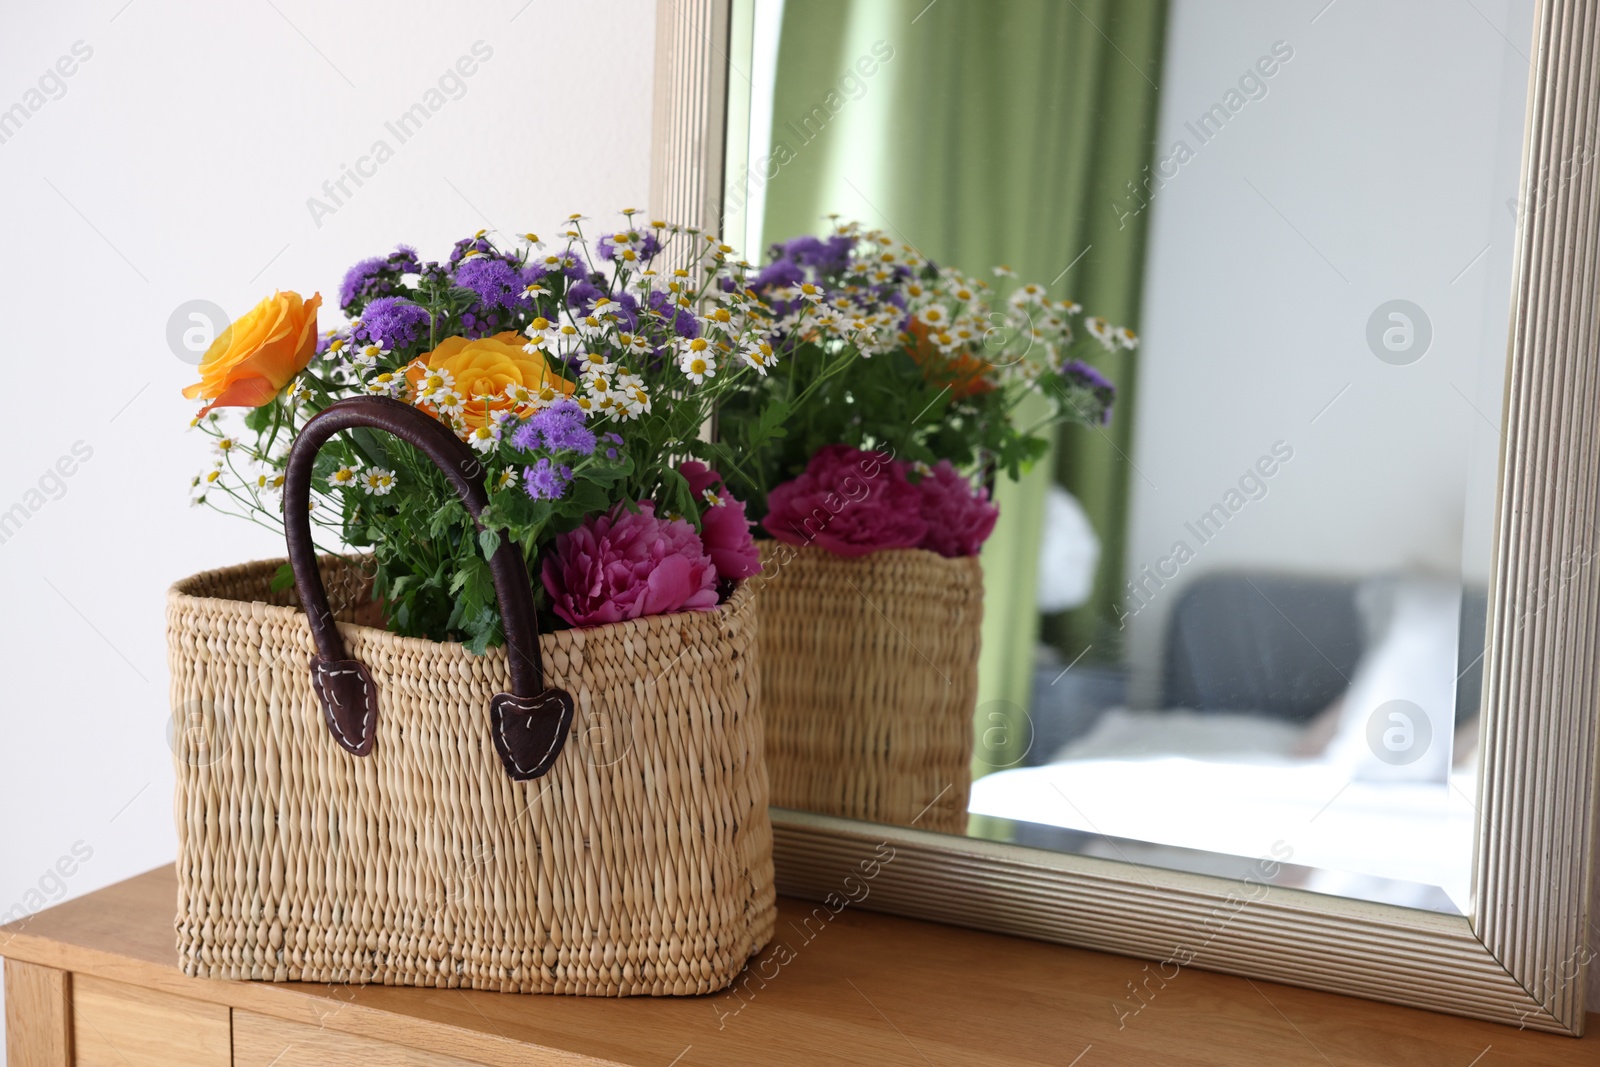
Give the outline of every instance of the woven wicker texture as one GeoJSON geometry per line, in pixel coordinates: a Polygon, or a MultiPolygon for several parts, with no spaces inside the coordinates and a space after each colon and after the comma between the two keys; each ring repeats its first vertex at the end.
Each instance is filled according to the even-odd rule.
{"type": "Polygon", "coordinates": [[[406,638],[352,622],[368,599],[360,572],[327,558],[322,572],[350,654],[368,667],[380,693],[374,754],[360,759],[341,751],[326,729],[310,685],[311,638],[291,590],[270,591],[277,560],[207,572],[180,582],[169,592],[168,637],[177,738],[178,944],[184,972],[214,978],[390,984],[608,996],[698,994],[726,987],[773,933],[775,910],[766,774],[762,763],[752,593],[743,588],[716,612],[675,614],[540,638],[546,678],[571,693],[577,705],[573,733],[550,774],[526,784],[509,780],[491,742],[488,711],[491,696],[510,687],[504,649],[476,657],[457,645],[406,638]]]}
{"type": "Polygon", "coordinates": [[[757,580],[762,704],[773,803],[782,807],[952,833],[966,832],[983,594],[981,566],[976,558],[948,559],[924,550],[884,551],[857,558],[837,557],[815,546],[798,547],[763,541],[763,572],[757,580]]]}

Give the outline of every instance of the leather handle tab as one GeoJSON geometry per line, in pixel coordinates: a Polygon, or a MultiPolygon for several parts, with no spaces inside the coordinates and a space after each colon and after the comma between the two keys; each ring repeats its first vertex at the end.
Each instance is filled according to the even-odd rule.
{"type": "MultiPolygon", "coordinates": [[[[384,431],[422,451],[446,475],[476,523],[488,501],[482,463],[451,430],[424,412],[388,397],[349,398],[330,405],[307,422],[295,440],[288,459],[284,491],[285,529],[291,568],[317,651],[311,662],[312,683],[335,741],[356,756],[372,752],[378,711],[376,685],[365,665],[349,658],[323,587],[310,530],[310,492],[316,454],[332,436],[347,429],[370,428],[384,431]]],[[[492,697],[489,715],[495,747],[511,779],[522,781],[538,778],[550,769],[566,741],[573,716],[573,700],[565,690],[545,687],[539,651],[536,606],[522,550],[504,538],[488,562],[501,611],[513,692],[492,697]]]]}

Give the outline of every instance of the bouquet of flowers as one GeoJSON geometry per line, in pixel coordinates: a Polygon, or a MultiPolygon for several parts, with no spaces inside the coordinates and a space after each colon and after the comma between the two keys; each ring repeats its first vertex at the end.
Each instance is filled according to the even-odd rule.
{"type": "Polygon", "coordinates": [[[761,550],[774,569],[761,588],[762,701],[773,804],[828,814],[961,834],[966,826],[984,579],[977,555],[999,519],[987,487],[1001,471],[1014,478],[1048,450],[1047,428],[1058,421],[1102,425],[1109,419],[1114,387],[1077,353],[1080,344],[1133,348],[1136,336],[1001,270],[1007,293],[935,263],[885,233],[845,223],[824,238],[804,236],[776,245],[770,263],[748,279],[749,294],[771,313],[764,342],[787,352],[781,366],[723,400],[718,413],[716,457],[771,539],[761,550]]]}
{"type": "Polygon", "coordinates": [[[747,264],[729,262],[730,248],[695,230],[657,221],[642,226],[625,210],[624,223],[589,242],[581,215],[568,218],[549,250],[533,233],[502,244],[481,232],[457,242],[445,262],[424,262],[409,246],[356,264],[346,273],[338,299],[347,323],[318,333],[319,297],[277,292],[231,325],[211,346],[186,397],[207,401],[194,424],[213,439],[213,463],[195,481],[195,500],[280,530],[287,449],[306,420],[343,397],[383,396],[415,406],[454,430],[480,460],[490,499],[479,530],[443,475],[411,446],[363,428],[344,432],[318,454],[312,523],[336,544],[369,549],[374,591],[390,629],[406,635],[462,640],[475,652],[501,642],[500,619],[487,559],[505,538],[519,546],[538,577],[540,608],[570,626],[589,626],[679,611],[713,609],[760,566],[743,505],[708,459],[729,454],[697,439],[718,405],[775,369],[799,339],[748,288],[747,264]],[[224,408],[247,408],[240,425],[221,417],[224,408]]]}
{"type": "Polygon", "coordinates": [[[1072,300],[1049,298],[1044,285],[1017,283],[1008,268],[995,269],[1010,290],[1002,297],[988,283],[926,260],[915,248],[884,233],[847,222],[825,238],[803,236],[773,246],[771,261],[749,280],[750,292],[770,308],[774,324],[765,341],[792,352],[783,369],[724,401],[719,411],[718,436],[732,482],[774,538],[798,544],[814,542],[837,554],[858,555],[886,548],[924,547],[948,556],[975,555],[998,517],[984,487],[1000,470],[1014,478],[1048,450],[1047,428],[1059,422],[1106,425],[1116,390],[1078,351],[1084,343],[1110,350],[1137,346],[1133,332],[1088,315],[1072,300]],[[1017,424],[1017,407],[1034,394],[1049,400],[1049,413],[1027,426],[1017,424]],[[883,487],[848,507],[825,507],[826,501],[854,501],[854,486],[883,487]]]}

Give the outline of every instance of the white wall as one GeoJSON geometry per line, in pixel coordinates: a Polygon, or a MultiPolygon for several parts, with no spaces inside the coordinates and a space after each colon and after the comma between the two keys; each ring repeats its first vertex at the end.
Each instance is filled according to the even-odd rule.
{"type": "Polygon", "coordinates": [[[574,210],[599,216],[647,201],[655,5],[648,0],[573,5],[544,0],[485,3],[224,3],[106,0],[92,4],[8,4],[0,18],[0,105],[42,103],[0,146],[0,279],[6,387],[0,423],[0,512],[27,500],[41,477],[79,442],[93,453],[0,549],[0,644],[6,677],[0,704],[0,913],[87,892],[170,861],[174,855],[163,594],[173,580],[206,568],[283,553],[270,533],[187,505],[188,480],[206,461],[204,441],[183,431],[196,406],[177,391],[196,376],[166,345],[168,316],[187,300],[206,299],[237,315],[276,287],[325,294],[324,322],[333,323],[343,268],[403,240],[438,258],[455,239],[481,227],[542,231],[574,210]],[[428,120],[406,144],[384,130],[480,40],[492,52],[428,120]],[[383,138],[395,155],[317,227],[305,202],[383,138]],[[88,52],[57,100],[24,96],[78,41],[88,52]]]}
{"type": "Polygon", "coordinates": [[[1171,555],[1176,541],[1187,541],[1195,556],[1128,624],[1128,655],[1149,697],[1162,629],[1183,584],[1211,570],[1249,567],[1343,577],[1407,568],[1483,579],[1487,570],[1515,228],[1512,201],[1517,195],[1532,36],[1532,0],[1500,0],[1476,5],[1345,0],[1335,5],[1180,0],[1171,8],[1156,156],[1172,157],[1180,139],[1195,152],[1154,196],[1136,421],[1128,580],[1171,555]],[[1419,362],[1397,367],[1376,358],[1365,339],[1368,318],[1379,305],[1398,297],[1420,305],[1432,321],[1432,345],[1419,362]],[[1281,440],[1294,457],[1204,545],[1184,527],[1236,487],[1239,477],[1281,440]],[[1279,41],[1294,53],[1208,142],[1189,128],[1279,41]]]}

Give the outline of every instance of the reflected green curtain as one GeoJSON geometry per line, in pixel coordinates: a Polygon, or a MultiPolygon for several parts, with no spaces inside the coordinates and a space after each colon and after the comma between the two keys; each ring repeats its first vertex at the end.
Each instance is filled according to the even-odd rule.
{"type": "MultiPolygon", "coordinates": [[[[1001,262],[1113,321],[1137,326],[1147,211],[1136,211],[1127,183],[1138,183],[1151,163],[1166,0],[937,0],[790,0],[784,11],[777,64],[770,175],[762,217],[763,243],[823,230],[831,212],[895,232],[931,258],[982,278],[1001,262]]],[[[978,717],[978,775],[1019,760],[1031,736],[1027,721],[1040,625],[1034,593],[1046,486],[1056,478],[1081,500],[1103,544],[1093,600],[1080,610],[1047,622],[1046,633],[1069,659],[1115,627],[1113,606],[1122,566],[1136,353],[1105,354],[1092,342],[1080,349],[1119,386],[1119,414],[1109,429],[1064,429],[1048,457],[1019,482],[998,487],[1002,518],[983,555],[986,590],[978,717]]]]}

